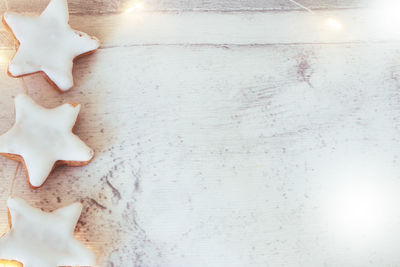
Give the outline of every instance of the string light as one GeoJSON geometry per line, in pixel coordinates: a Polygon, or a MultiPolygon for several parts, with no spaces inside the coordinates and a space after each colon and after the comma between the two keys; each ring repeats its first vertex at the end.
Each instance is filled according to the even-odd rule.
{"type": "Polygon", "coordinates": [[[20,263],[16,261],[2,260],[0,260],[0,267],[21,267],[24,266],[20,263]]]}
{"type": "MultiPolygon", "coordinates": [[[[333,30],[338,30],[342,29],[342,24],[339,20],[331,18],[328,18],[326,21],[329,28],[333,30]]],[[[305,10],[310,13],[314,15],[317,15],[314,11],[307,7],[294,0],[287,0],[290,2],[305,10]]]]}
{"type": "Polygon", "coordinates": [[[338,20],[332,18],[328,18],[330,19],[327,19],[327,23],[330,28],[334,30],[340,30],[342,27],[341,21],[340,23],[338,20]]]}
{"type": "Polygon", "coordinates": [[[290,2],[307,11],[313,14],[315,14],[315,12],[309,8],[305,6],[294,0],[287,0],[290,2]]]}
{"type": "Polygon", "coordinates": [[[129,14],[127,13],[131,13],[133,12],[142,10],[144,8],[144,4],[141,2],[137,2],[135,3],[131,6],[127,8],[124,12],[124,13],[129,14]]]}

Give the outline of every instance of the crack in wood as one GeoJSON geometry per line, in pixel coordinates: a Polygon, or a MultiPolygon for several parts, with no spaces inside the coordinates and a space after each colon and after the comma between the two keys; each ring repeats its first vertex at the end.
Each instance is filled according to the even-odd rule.
{"type": "Polygon", "coordinates": [[[99,202],[92,198],[88,197],[86,198],[85,198],[90,204],[96,206],[101,209],[103,210],[107,210],[107,207],[99,203],[99,202]]]}
{"type": "Polygon", "coordinates": [[[122,196],[121,198],[121,194],[120,192],[116,187],[112,185],[110,181],[109,181],[107,177],[105,179],[106,183],[111,189],[114,196],[115,197],[119,200],[121,200],[122,196]]]}

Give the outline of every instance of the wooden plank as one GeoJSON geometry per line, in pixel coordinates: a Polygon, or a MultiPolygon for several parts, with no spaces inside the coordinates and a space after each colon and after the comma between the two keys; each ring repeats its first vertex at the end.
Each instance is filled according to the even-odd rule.
{"type": "MultiPolygon", "coordinates": [[[[357,10],[321,11],[316,16],[306,12],[261,13],[228,13],[206,12],[172,13],[150,12],[115,15],[93,16],[71,16],[71,22],[72,26],[97,37],[102,41],[102,48],[124,46],[126,47],[140,45],[263,45],[313,43],[343,43],[366,42],[387,42],[400,40],[400,33],[397,29],[397,24],[386,20],[382,20],[382,15],[374,9],[357,10]],[[342,25],[342,29],[332,29],[329,25],[329,18],[336,18],[342,25]]],[[[3,32],[0,36],[0,47],[12,47],[13,44],[9,35],[3,32]]]]}
{"type": "MultiPolygon", "coordinates": [[[[129,0],[90,0],[86,1],[78,0],[69,0],[70,13],[75,14],[101,14],[118,13],[122,12],[127,8],[133,6],[138,2],[142,3],[145,9],[149,11],[241,11],[245,10],[250,11],[266,11],[299,10],[303,9],[287,0],[253,0],[249,1],[237,0],[219,0],[215,1],[203,0],[198,1],[192,0],[188,1],[180,0],[139,0],[135,1],[129,0]]],[[[371,6],[372,1],[364,0],[299,0],[298,2],[305,6],[315,10],[322,9],[332,9],[355,8],[366,7],[371,6]]],[[[41,12],[47,4],[49,0],[28,0],[14,1],[8,0],[10,10],[22,12],[41,12]]],[[[6,5],[2,3],[3,7],[6,5]]]]}
{"type": "MultiPolygon", "coordinates": [[[[53,107],[65,102],[80,102],[83,106],[75,133],[96,150],[96,157],[90,165],[80,168],[58,167],[41,190],[32,191],[27,185],[23,171],[18,173],[13,193],[46,210],[50,210],[80,200],[85,206],[77,231],[78,236],[100,256],[99,266],[200,267],[241,266],[399,266],[398,250],[400,239],[397,226],[400,215],[395,203],[399,203],[400,111],[400,48],[397,33],[383,32],[388,28],[376,23],[374,10],[341,10],[320,12],[317,17],[303,12],[286,12],[247,14],[241,13],[197,12],[178,14],[158,12],[125,15],[71,16],[71,23],[78,28],[100,37],[105,48],[76,62],[74,73],[77,86],[67,93],[59,95],[39,74],[26,78],[30,95],[44,106],[53,107]],[[361,186],[365,176],[385,189],[383,213],[377,218],[385,221],[384,226],[357,237],[358,224],[349,234],[334,226],[330,203],[340,197],[337,192],[350,186],[361,186]],[[337,17],[343,24],[342,31],[330,31],[324,23],[327,17],[337,17]]],[[[24,91],[20,80],[6,76],[7,63],[13,53],[9,36],[2,31],[0,57],[0,134],[13,124],[13,96],[24,91]]],[[[7,230],[7,211],[5,206],[16,164],[0,157],[0,230],[7,230]]]]}
{"type": "MultiPolygon", "coordinates": [[[[49,211],[76,200],[82,201],[85,207],[78,230],[79,236],[101,256],[100,266],[153,266],[173,267],[178,266],[209,267],[232,266],[354,266],[399,265],[397,250],[400,240],[396,226],[383,228],[389,232],[379,237],[380,242],[370,242],[368,249],[358,247],[359,242],[351,242],[329,224],[332,220],[327,203],[337,198],[336,190],[359,182],[354,175],[363,176],[378,165],[379,175],[373,178],[382,185],[392,187],[396,196],[400,196],[398,180],[400,148],[399,142],[400,110],[399,102],[400,50],[397,44],[352,44],[248,47],[172,46],[157,46],[105,49],[78,61],[74,70],[77,86],[66,94],[59,94],[38,75],[26,79],[30,95],[41,104],[50,107],[71,101],[83,103],[76,133],[96,150],[96,157],[90,165],[80,168],[57,168],[42,189],[35,191],[29,189],[22,172],[17,176],[14,193],[49,211]],[[357,167],[349,178],[343,160],[357,167]],[[364,161],[367,154],[373,161],[364,161]]],[[[12,96],[23,91],[20,81],[5,76],[6,62],[1,64],[0,95],[0,132],[8,129],[13,119],[12,96]]],[[[3,184],[0,201],[2,227],[7,223],[5,203],[15,164],[0,157],[0,167],[3,184]]],[[[389,218],[396,225],[400,218],[398,210],[395,206],[389,218]]],[[[370,237],[366,235],[361,243],[366,243],[370,237]]]]}

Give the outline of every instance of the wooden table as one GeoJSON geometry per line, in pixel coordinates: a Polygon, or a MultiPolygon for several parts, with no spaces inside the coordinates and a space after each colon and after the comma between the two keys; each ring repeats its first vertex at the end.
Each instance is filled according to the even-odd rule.
{"type": "MultiPolygon", "coordinates": [[[[53,107],[65,102],[80,102],[83,106],[75,132],[96,151],[96,158],[89,166],[76,168],[62,167],[56,169],[40,190],[29,190],[23,171],[18,172],[13,193],[46,210],[51,210],[75,201],[81,201],[85,207],[77,229],[77,236],[99,254],[99,266],[178,267],[353,266],[400,266],[400,222],[400,174],[400,33],[396,18],[392,21],[369,0],[304,0],[299,2],[315,12],[311,13],[286,0],[202,0],[198,1],[146,0],[143,9],[124,12],[135,3],[122,0],[69,0],[71,25],[100,39],[103,45],[96,53],[78,60],[74,68],[76,86],[68,93],[59,94],[39,75],[26,77],[30,96],[44,106],[53,107]]],[[[0,34],[0,133],[10,128],[14,119],[13,97],[24,91],[20,80],[7,77],[7,64],[14,51],[10,35],[2,30],[0,34]]],[[[0,158],[1,196],[0,228],[7,230],[6,202],[17,163],[0,158]]],[[[9,10],[39,13],[47,4],[47,0],[9,0],[9,10]]],[[[2,1],[0,10],[6,10],[2,1]]]]}

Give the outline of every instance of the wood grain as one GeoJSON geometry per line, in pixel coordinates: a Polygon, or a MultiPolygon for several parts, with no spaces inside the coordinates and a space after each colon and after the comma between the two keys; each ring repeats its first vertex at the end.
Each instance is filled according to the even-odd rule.
{"type": "MultiPolygon", "coordinates": [[[[297,11],[287,12],[273,3],[288,4],[281,1],[189,1],[185,2],[159,1],[162,10],[212,9],[231,11],[241,3],[252,12],[151,12],[117,15],[120,1],[69,2],[73,13],[86,14],[71,16],[71,25],[98,37],[103,41],[102,49],[77,61],[74,68],[75,86],[69,93],[59,94],[39,74],[25,78],[31,96],[41,105],[53,107],[69,101],[83,104],[75,132],[97,152],[94,161],[86,167],[60,167],[54,171],[43,188],[33,191],[27,184],[23,170],[18,173],[13,193],[46,210],[52,210],[75,201],[81,201],[85,208],[77,228],[77,237],[99,254],[99,266],[173,267],[358,266],[400,266],[399,193],[400,123],[400,53],[398,32],[376,23],[374,9],[342,10],[363,5],[365,1],[312,1],[316,7],[341,10],[319,10],[317,16],[297,11]],[[356,187],[370,183],[384,201],[373,217],[384,222],[366,232],[357,232],[367,221],[349,230],[337,227],[334,206],[346,188],[356,187]],[[341,31],[332,31],[324,24],[328,17],[335,17],[344,23],[341,31]],[[253,12],[259,7],[279,11],[269,12],[253,12]]],[[[6,73],[8,61],[14,52],[8,34],[0,32],[0,134],[12,127],[14,114],[13,97],[24,90],[19,79],[9,78],[6,73]]],[[[6,201],[16,166],[14,162],[0,157],[0,230],[7,230],[6,201]]],[[[41,10],[46,1],[37,1],[36,6],[24,1],[14,1],[14,8],[30,11],[41,10]]]]}
{"type": "MultiPolygon", "coordinates": [[[[356,10],[321,11],[316,15],[303,12],[257,13],[245,13],[187,12],[178,14],[157,12],[144,12],[129,14],[94,16],[71,16],[71,23],[73,27],[86,32],[99,38],[102,43],[102,48],[125,47],[144,45],[283,45],[293,45],[305,43],[357,43],[396,42],[400,41],[400,33],[393,24],[384,22],[382,14],[373,9],[356,10]],[[338,30],[330,28],[328,22],[328,18],[335,18],[343,24],[342,29],[338,30]]],[[[0,39],[0,47],[7,48],[13,47],[12,38],[5,32],[1,32],[0,39]]]]}
{"type": "MultiPolygon", "coordinates": [[[[77,86],[68,94],[59,94],[39,76],[27,78],[30,95],[41,104],[52,107],[64,102],[79,102],[83,104],[76,133],[98,153],[91,165],[80,168],[57,168],[44,187],[36,191],[29,190],[23,172],[17,177],[15,194],[47,210],[78,200],[86,206],[78,228],[79,236],[101,256],[101,266],[158,266],[320,266],[326,261],[335,266],[356,264],[373,267],[384,253],[396,253],[392,248],[373,246],[375,253],[366,253],[363,258],[341,248],[341,240],[326,221],[330,219],[325,201],[335,197],[335,190],[343,185],[340,176],[347,160],[368,170],[377,166],[385,171],[385,183],[397,191],[398,185],[399,127],[398,83],[400,50],[395,44],[319,45],[250,47],[178,47],[158,46],[105,49],[78,61],[74,70],[77,86]],[[368,156],[376,163],[371,166],[368,156]]],[[[12,96],[23,91],[18,79],[1,78],[1,130],[5,131],[12,123],[12,96]]],[[[7,188],[16,164],[1,158],[1,170],[4,181],[2,203],[6,202],[7,188]]],[[[395,227],[391,232],[393,249],[399,246],[400,241],[395,227]]],[[[395,266],[400,263],[397,257],[391,257],[384,261],[395,266]]],[[[351,176],[343,184],[355,182],[351,176]]],[[[400,216],[394,209],[394,216],[400,216]]]]}
{"type": "MultiPolygon", "coordinates": [[[[280,11],[301,10],[303,9],[287,0],[253,0],[249,1],[239,0],[220,0],[214,1],[202,0],[198,1],[192,0],[187,1],[179,0],[141,0],[146,10],[151,11],[242,11],[280,11]]],[[[130,0],[89,0],[85,1],[75,0],[68,0],[71,14],[106,14],[123,12],[127,8],[140,1],[130,0]]],[[[364,0],[299,0],[298,2],[307,7],[315,10],[324,9],[343,9],[369,7],[378,1],[364,0]]],[[[9,0],[9,9],[13,11],[26,12],[41,12],[46,6],[49,0],[23,0],[13,1],[9,0]]],[[[3,1],[1,9],[5,10],[5,5],[3,1]]]]}

